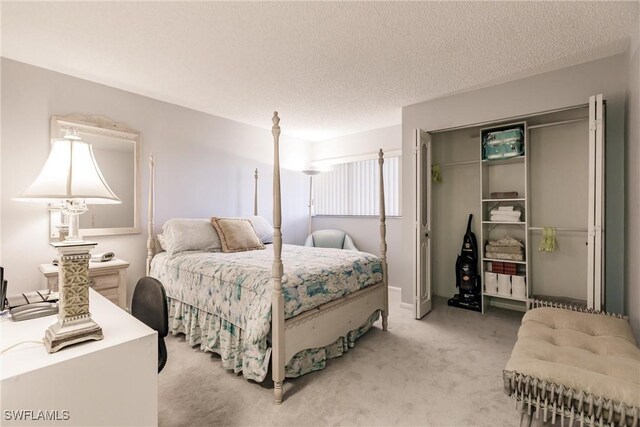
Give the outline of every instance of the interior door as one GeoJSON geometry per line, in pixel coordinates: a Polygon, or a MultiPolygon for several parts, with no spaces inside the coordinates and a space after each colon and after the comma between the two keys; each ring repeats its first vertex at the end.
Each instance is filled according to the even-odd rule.
{"type": "Polygon", "coordinates": [[[415,318],[420,319],[430,311],[432,306],[431,293],[431,241],[430,237],[431,221],[431,142],[430,135],[421,129],[417,129],[415,135],[416,189],[415,241],[416,245],[414,298],[415,304],[415,318]]]}
{"type": "Polygon", "coordinates": [[[592,309],[601,310],[604,304],[603,293],[604,262],[603,258],[604,242],[603,230],[604,218],[604,128],[605,122],[603,94],[595,95],[589,98],[589,192],[588,233],[588,273],[587,306],[592,309]]]}

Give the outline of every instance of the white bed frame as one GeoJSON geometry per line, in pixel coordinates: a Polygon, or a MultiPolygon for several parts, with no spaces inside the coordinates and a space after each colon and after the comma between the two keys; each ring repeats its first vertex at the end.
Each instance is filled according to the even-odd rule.
{"type": "MultiPolygon", "coordinates": [[[[297,353],[306,349],[323,347],[329,345],[366,322],[375,311],[381,310],[383,331],[388,329],[388,281],[386,253],[386,221],[384,195],[383,164],[383,151],[379,150],[380,242],[380,257],[383,273],[383,281],[285,320],[284,301],[282,290],[283,265],[281,257],[282,247],[279,142],[280,130],[278,113],[274,112],[272,131],[274,142],[273,212],[273,225],[274,229],[273,244],[274,258],[272,274],[273,282],[272,305],[272,346],[271,361],[275,403],[281,405],[283,398],[283,384],[285,377],[285,364],[297,353]]],[[[155,253],[154,222],[154,187],[155,159],[152,153],[149,160],[150,172],[149,189],[147,258],[146,272],[149,276],[151,261],[155,253]]],[[[254,212],[257,216],[257,186],[258,172],[256,168],[255,175],[254,212]]]]}

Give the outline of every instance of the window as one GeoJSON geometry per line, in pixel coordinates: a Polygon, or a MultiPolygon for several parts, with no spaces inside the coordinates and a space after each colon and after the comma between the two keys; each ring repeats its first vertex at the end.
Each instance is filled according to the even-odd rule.
{"type": "MultiPolygon", "coordinates": [[[[356,216],[379,215],[379,189],[378,162],[377,154],[375,159],[371,159],[340,163],[334,165],[331,171],[322,173],[314,177],[314,215],[349,215],[356,216]]],[[[385,208],[387,216],[400,216],[400,178],[401,158],[398,154],[384,159],[383,172],[384,176],[385,208]]]]}

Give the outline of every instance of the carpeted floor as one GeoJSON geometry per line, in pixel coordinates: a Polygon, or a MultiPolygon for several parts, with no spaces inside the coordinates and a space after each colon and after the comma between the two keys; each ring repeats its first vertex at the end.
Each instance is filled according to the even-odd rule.
{"type": "Polygon", "coordinates": [[[522,313],[494,309],[484,316],[479,313],[448,307],[445,299],[436,299],[433,311],[420,321],[413,319],[410,311],[399,307],[399,293],[391,292],[389,331],[383,332],[378,322],[345,356],[330,360],[326,369],[285,382],[285,402],[280,406],[273,405],[271,388],[251,382],[224,370],[216,356],[189,348],[182,336],[166,338],[169,355],[168,364],[159,376],[159,424],[165,426],[227,425],[258,426],[272,425],[311,426],[337,425],[380,426],[404,425],[445,426],[518,426],[519,416],[514,403],[503,394],[501,374],[513,346],[522,313]]]}

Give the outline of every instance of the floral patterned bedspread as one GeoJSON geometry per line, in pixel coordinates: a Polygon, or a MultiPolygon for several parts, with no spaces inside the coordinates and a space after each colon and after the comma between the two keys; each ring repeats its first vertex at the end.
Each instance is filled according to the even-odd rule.
{"type": "MultiPolygon", "coordinates": [[[[221,355],[226,368],[237,372],[242,371],[245,377],[262,381],[267,372],[270,353],[268,341],[270,331],[271,313],[273,246],[269,245],[266,249],[234,253],[210,252],[184,252],[171,256],[161,252],[152,260],[151,275],[162,282],[171,301],[170,310],[170,330],[174,333],[181,332],[187,335],[191,345],[200,344],[202,349],[213,351],[221,355]]],[[[327,302],[382,281],[382,265],[376,256],[362,252],[288,245],[283,245],[282,258],[284,267],[283,284],[283,293],[285,301],[285,318],[289,318],[327,302]]]]}

